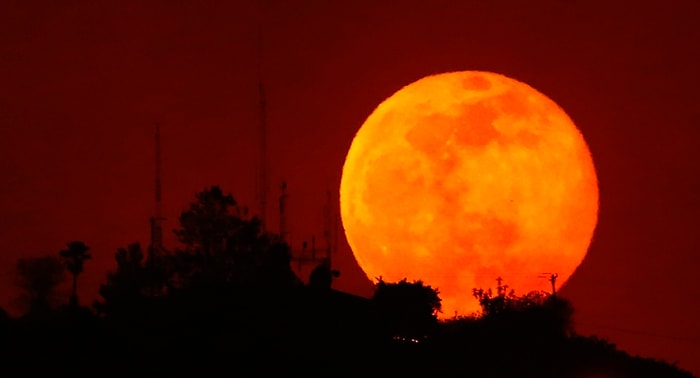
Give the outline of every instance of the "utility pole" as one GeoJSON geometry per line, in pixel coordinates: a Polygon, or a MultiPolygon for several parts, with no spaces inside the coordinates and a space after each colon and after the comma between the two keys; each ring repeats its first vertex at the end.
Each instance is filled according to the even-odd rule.
{"type": "Polygon", "coordinates": [[[542,278],[546,278],[551,284],[552,289],[552,293],[551,295],[552,297],[556,297],[556,281],[558,277],[558,273],[542,273],[537,277],[542,278]]]}
{"type": "Polygon", "coordinates": [[[558,274],[556,273],[552,273],[549,280],[550,280],[552,287],[552,297],[555,297],[556,295],[556,279],[558,278],[558,274]]]}

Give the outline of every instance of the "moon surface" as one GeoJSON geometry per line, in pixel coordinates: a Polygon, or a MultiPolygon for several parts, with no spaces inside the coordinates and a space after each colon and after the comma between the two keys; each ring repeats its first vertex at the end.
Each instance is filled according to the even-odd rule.
{"type": "Polygon", "coordinates": [[[474,288],[495,288],[498,276],[519,295],[536,289],[551,291],[551,285],[542,273],[557,273],[557,288],[564,284],[585,257],[597,222],[599,197],[598,184],[592,157],[582,135],[568,116],[555,102],[526,84],[499,74],[479,71],[462,71],[429,76],[404,87],[379,105],[358,131],[347,154],[340,186],[341,219],[347,239],[360,266],[372,281],[381,276],[387,282],[419,279],[439,290],[442,301],[442,317],[473,314],[481,309],[471,293],[474,288]]]}

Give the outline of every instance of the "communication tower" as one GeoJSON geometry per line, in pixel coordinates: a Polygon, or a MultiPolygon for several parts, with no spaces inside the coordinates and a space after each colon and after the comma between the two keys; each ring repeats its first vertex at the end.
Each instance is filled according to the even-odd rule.
{"type": "Polygon", "coordinates": [[[287,228],[287,223],[286,204],[287,200],[286,187],[287,187],[286,182],[283,182],[280,187],[282,192],[279,199],[279,212],[280,210],[279,218],[280,224],[279,229],[280,237],[283,242],[287,242],[288,229],[287,228]]]}
{"type": "Polygon", "coordinates": [[[160,125],[156,124],[154,143],[155,145],[155,173],[154,198],[155,202],[154,215],[150,218],[151,234],[150,246],[148,253],[148,264],[153,265],[155,258],[161,255],[163,250],[162,237],[162,222],[164,219],[162,215],[161,190],[161,157],[160,134],[160,125]]]}
{"type": "Polygon", "coordinates": [[[267,107],[264,87],[261,79],[259,83],[259,105],[260,109],[259,132],[259,148],[258,167],[257,188],[256,193],[259,206],[259,215],[261,223],[261,229],[264,233],[266,230],[267,201],[269,184],[268,179],[268,167],[267,144],[267,122],[266,117],[267,107]]]}
{"type": "MultiPolygon", "coordinates": [[[[323,207],[324,225],[323,230],[324,246],[320,250],[317,248],[316,235],[311,235],[311,242],[304,240],[301,245],[301,249],[292,248],[291,254],[292,265],[297,274],[302,280],[306,279],[313,269],[321,265],[325,266],[337,276],[338,272],[332,270],[332,258],[337,248],[337,232],[338,224],[333,207],[331,192],[327,189],[326,198],[326,202],[323,207]]],[[[281,211],[280,216],[281,222],[280,233],[286,241],[288,237],[288,232],[286,226],[286,213],[281,211]]],[[[286,203],[287,199],[286,191],[283,192],[280,198],[280,203],[286,203]]],[[[285,184],[283,189],[287,189],[285,184]]]]}

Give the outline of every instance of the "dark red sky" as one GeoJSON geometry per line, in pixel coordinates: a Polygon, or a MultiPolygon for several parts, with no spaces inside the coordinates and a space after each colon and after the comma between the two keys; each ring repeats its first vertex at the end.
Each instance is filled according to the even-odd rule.
{"type": "MultiPolygon", "coordinates": [[[[700,7],[696,1],[619,2],[597,1],[496,1],[211,2],[159,1],[79,1],[57,2],[3,1],[0,5],[0,237],[0,306],[12,307],[14,263],[18,257],[55,253],[71,239],[84,240],[94,251],[81,283],[83,302],[92,301],[117,248],[137,240],[146,245],[153,197],[152,127],[159,120],[163,131],[163,195],[167,229],[173,229],[178,214],[204,186],[218,184],[254,209],[254,164],[256,159],[258,20],[263,21],[263,72],[267,90],[272,210],[281,180],[289,182],[289,222],[293,244],[322,233],[322,211],[326,188],[331,188],[335,201],[345,154],[357,129],[378,103],[403,86],[432,73],[472,69],[495,71],[528,83],[559,103],[579,126],[592,152],[600,183],[600,219],[589,255],[561,293],[574,302],[579,333],[603,335],[631,353],[670,360],[700,375],[700,286],[696,281],[700,264],[698,140],[699,127],[700,7]]],[[[343,272],[335,287],[366,295],[371,289],[342,238],[337,264],[343,272]]],[[[270,224],[278,222],[271,210],[270,224]]]]}

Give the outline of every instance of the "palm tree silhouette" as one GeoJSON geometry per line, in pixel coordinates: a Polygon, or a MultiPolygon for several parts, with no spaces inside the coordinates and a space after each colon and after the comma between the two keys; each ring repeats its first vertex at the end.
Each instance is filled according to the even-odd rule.
{"type": "Polygon", "coordinates": [[[77,277],[83,270],[84,261],[90,259],[91,255],[87,252],[91,249],[81,241],[72,241],[67,244],[68,248],[60,251],[60,255],[64,260],[67,269],[73,276],[73,280],[72,293],[70,301],[70,305],[73,307],[78,307],[77,286],[77,277]]]}

